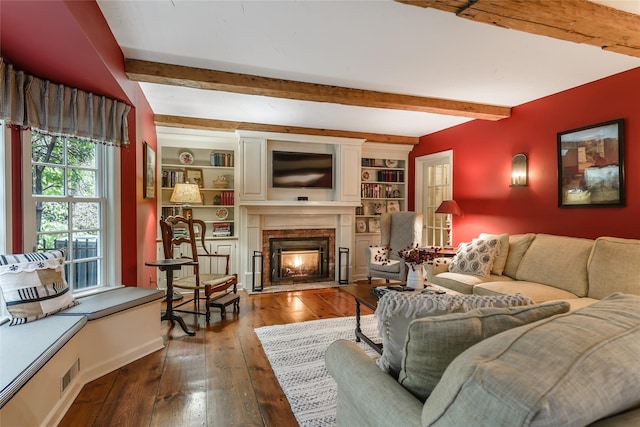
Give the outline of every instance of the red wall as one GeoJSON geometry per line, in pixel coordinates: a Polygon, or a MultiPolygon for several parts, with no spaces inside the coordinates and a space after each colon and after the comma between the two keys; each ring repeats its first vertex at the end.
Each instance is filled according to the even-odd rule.
{"type": "MultiPolygon", "coordinates": [[[[156,150],[156,136],[152,111],[138,84],[129,80],[124,73],[124,58],[97,4],[92,1],[72,1],[52,0],[48,1],[0,1],[0,51],[6,62],[37,76],[123,101],[132,106],[128,119],[130,146],[121,150],[121,201],[122,283],[131,286],[150,286],[150,275],[155,281],[156,273],[154,268],[144,267],[144,260],[155,259],[156,199],[144,200],[142,196],[142,144],[145,140],[156,150]]],[[[14,251],[22,247],[22,241],[13,241],[14,251]]],[[[20,181],[20,171],[14,172],[14,181],[20,181]]],[[[20,207],[19,194],[14,194],[14,202],[20,207]]],[[[20,211],[13,213],[15,219],[20,217],[20,211]]],[[[15,234],[15,239],[19,239],[21,234],[15,234]]]]}
{"type": "MultiPolygon", "coordinates": [[[[511,117],[495,122],[477,120],[423,137],[410,154],[410,165],[417,156],[453,149],[453,196],[464,212],[463,217],[453,217],[454,244],[469,240],[483,232],[506,232],[510,233],[533,232],[592,238],[605,235],[640,239],[640,228],[637,224],[640,209],[640,67],[632,70],[513,108],[511,117]],[[626,181],[626,206],[599,208],[558,208],[556,133],[623,117],[625,124],[624,166],[626,181]],[[510,181],[511,157],[518,153],[525,153],[529,161],[529,187],[509,187],[510,181]]],[[[413,183],[415,172],[412,168],[408,182],[413,183]]],[[[410,200],[410,209],[414,209],[414,200],[410,200]]],[[[415,192],[409,184],[409,195],[415,192]]]]}

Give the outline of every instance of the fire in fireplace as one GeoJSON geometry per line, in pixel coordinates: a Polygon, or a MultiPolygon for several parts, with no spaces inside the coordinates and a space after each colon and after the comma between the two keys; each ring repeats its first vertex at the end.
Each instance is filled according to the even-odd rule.
{"type": "Polygon", "coordinates": [[[329,244],[329,237],[303,237],[299,238],[293,237],[291,238],[273,238],[269,239],[270,247],[270,255],[271,263],[270,280],[274,283],[285,281],[308,281],[328,278],[329,274],[329,256],[328,252],[329,244]]]}

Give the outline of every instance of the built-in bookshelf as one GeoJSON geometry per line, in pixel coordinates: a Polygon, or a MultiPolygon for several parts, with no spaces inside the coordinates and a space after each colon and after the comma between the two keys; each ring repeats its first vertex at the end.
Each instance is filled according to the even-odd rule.
{"type": "Polygon", "coordinates": [[[203,220],[207,227],[206,237],[211,239],[236,237],[235,180],[235,150],[219,150],[214,147],[210,148],[190,148],[167,146],[162,146],[161,169],[161,199],[160,216],[165,217],[173,215],[183,215],[183,206],[170,201],[175,184],[180,183],[195,183],[199,185],[203,203],[190,205],[195,219],[203,220]]]}
{"type": "Polygon", "coordinates": [[[382,213],[387,212],[402,211],[406,209],[405,200],[406,193],[405,184],[405,160],[362,157],[361,162],[361,206],[356,209],[356,233],[379,233],[379,218],[382,213]]]}

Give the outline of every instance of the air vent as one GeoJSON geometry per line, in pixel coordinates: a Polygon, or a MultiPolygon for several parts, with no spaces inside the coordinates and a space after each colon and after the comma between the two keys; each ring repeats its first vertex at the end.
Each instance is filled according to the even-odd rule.
{"type": "Polygon", "coordinates": [[[71,383],[74,378],[76,377],[80,370],[80,360],[81,359],[77,358],[72,365],[68,370],[61,378],[61,397],[67,388],[71,383]]]}

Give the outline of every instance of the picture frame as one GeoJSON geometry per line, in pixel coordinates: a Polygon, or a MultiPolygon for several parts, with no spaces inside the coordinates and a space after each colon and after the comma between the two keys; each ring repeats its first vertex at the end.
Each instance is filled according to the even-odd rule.
{"type": "Polygon", "coordinates": [[[155,199],[156,183],[156,155],[154,150],[145,142],[143,142],[143,157],[144,161],[143,170],[143,195],[145,199],[155,199]]]}
{"type": "Polygon", "coordinates": [[[399,201],[395,201],[391,200],[392,201],[387,201],[387,212],[391,213],[394,212],[399,212],[400,210],[400,205],[399,201]]]}
{"type": "Polygon", "coordinates": [[[380,220],[377,218],[369,218],[368,223],[368,231],[371,233],[376,233],[380,232],[380,220]]]}
{"type": "Polygon", "coordinates": [[[557,133],[558,185],[558,206],[562,208],[591,207],[612,207],[625,205],[624,154],[624,119],[618,119],[557,133]]]}
{"type": "Polygon", "coordinates": [[[203,188],[204,184],[203,174],[203,170],[199,168],[185,168],[185,183],[191,183],[198,184],[199,188],[203,188]]]}

